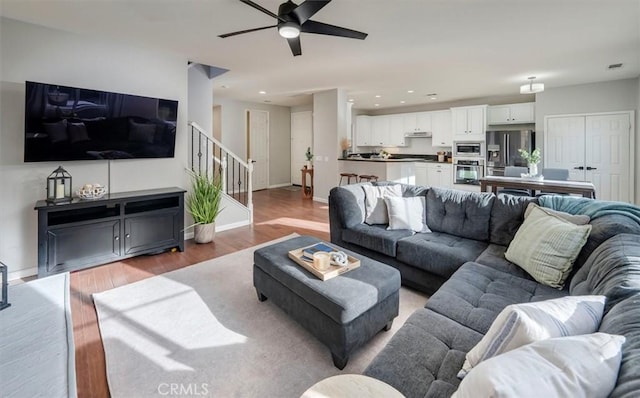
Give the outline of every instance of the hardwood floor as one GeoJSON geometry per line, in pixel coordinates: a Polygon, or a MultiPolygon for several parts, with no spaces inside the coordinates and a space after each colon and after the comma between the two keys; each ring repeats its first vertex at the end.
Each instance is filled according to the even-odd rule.
{"type": "Polygon", "coordinates": [[[185,242],[185,251],[138,257],[72,273],[71,278],[71,297],[72,313],[76,351],[76,365],[78,398],[95,398],[110,397],[106,377],[105,357],[97,321],[97,317],[91,294],[107,290],[227,254],[293,233],[312,235],[325,240],[329,240],[328,205],[302,199],[302,192],[283,189],[272,189],[254,192],[254,225],[217,233],[214,243],[198,245],[191,240],[185,242]]]}

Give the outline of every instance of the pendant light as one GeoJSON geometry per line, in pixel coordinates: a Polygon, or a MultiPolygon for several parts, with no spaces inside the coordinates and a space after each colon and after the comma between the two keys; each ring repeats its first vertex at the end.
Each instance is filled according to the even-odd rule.
{"type": "Polygon", "coordinates": [[[537,77],[533,76],[528,78],[529,82],[530,83],[520,86],[520,93],[523,94],[531,94],[538,93],[544,91],[544,84],[542,83],[533,83],[534,79],[537,77]]]}

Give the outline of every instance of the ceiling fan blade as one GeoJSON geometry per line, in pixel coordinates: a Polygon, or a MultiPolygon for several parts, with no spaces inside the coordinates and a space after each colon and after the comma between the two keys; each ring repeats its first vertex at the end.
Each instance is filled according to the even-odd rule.
{"type": "Polygon", "coordinates": [[[252,32],[267,29],[276,27],[278,25],[270,25],[272,26],[267,26],[256,28],[239,31],[229,33],[220,35],[217,37],[224,38],[232,36],[252,32]]]}
{"type": "Polygon", "coordinates": [[[242,2],[266,14],[283,22],[287,22],[285,20],[274,13],[270,11],[250,0],[239,0],[242,2]]]}
{"type": "Polygon", "coordinates": [[[305,2],[297,6],[292,12],[297,17],[300,24],[304,23],[326,5],[332,1],[330,0],[306,0],[305,2]]]}
{"type": "Polygon", "coordinates": [[[308,20],[301,27],[301,31],[306,33],[310,33],[343,37],[364,40],[368,35],[368,34],[361,32],[324,23],[308,20]]]}
{"type": "Polygon", "coordinates": [[[300,37],[297,37],[293,38],[288,38],[287,40],[294,56],[302,55],[301,54],[301,46],[300,37]]]}

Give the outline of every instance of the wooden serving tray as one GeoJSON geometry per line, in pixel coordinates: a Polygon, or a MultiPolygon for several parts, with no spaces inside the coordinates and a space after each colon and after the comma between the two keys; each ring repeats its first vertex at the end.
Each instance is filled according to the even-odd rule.
{"type": "MultiPolygon", "coordinates": [[[[327,270],[321,271],[315,268],[312,261],[303,260],[303,250],[309,247],[317,245],[317,242],[315,244],[292,250],[288,252],[289,258],[323,281],[328,280],[349,271],[359,267],[360,265],[360,260],[352,256],[348,255],[348,264],[344,266],[331,265],[327,270]]],[[[338,251],[341,250],[331,245],[327,245],[338,251]]]]}

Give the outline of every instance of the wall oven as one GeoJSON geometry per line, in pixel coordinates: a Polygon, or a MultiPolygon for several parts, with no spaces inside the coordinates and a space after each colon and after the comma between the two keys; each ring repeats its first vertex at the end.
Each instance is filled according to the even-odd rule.
{"type": "Polygon", "coordinates": [[[454,154],[455,156],[472,157],[484,158],[484,143],[480,142],[455,142],[454,154]]]}
{"type": "Polygon", "coordinates": [[[474,160],[464,159],[457,159],[454,164],[454,183],[459,184],[480,185],[480,180],[484,175],[484,161],[481,159],[474,160]]]}

